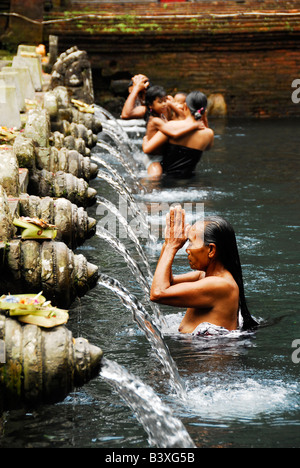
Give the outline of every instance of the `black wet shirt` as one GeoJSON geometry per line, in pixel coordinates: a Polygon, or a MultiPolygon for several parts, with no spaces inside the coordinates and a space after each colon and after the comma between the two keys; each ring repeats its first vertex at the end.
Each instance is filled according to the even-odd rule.
{"type": "Polygon", "coordinates": [[[165,149],[164,154],[162,166],[163,166],[163,173],[167,176],[178,178],[189,178],[194,175],[196,166],[200,160],[203,152],[199,150],[179,145],[169,143],[165,149]]]}

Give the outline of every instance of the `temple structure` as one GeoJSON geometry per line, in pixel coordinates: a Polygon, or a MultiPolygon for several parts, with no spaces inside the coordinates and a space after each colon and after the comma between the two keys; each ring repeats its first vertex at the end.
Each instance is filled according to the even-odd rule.
{"type": "Polygon", "coordinates": [[[44,42],[47,46],[50,36],[57,36],[59,53],[74,45],[87,52],[92,65],[96,100],[108,108],[121,106],[127,92],[128,79],[136,73],[145,73],[153,83],[161,84],[170,93],[200,89],[207,94],[221,93],[226,100],[229,115],[235,116],[276,117],[300,115],[300,105],[292,101],[293,83],[300,75],[300,0],[242,0],[155,2],[145,0],[131,1],[25,0],[5,0],[0,9],[19,14],[8,17],[0,16],[0,25],[3,29],[2,40],[16,40],[23,43],[44,42]]]}

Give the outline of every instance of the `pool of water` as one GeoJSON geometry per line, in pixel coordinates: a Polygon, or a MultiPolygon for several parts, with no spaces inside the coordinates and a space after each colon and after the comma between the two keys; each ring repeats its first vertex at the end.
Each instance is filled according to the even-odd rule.
{"type": "MultiPolygon", "coordinates": [[[[246,294],[251,313],[261,324],[254,334],[194,339],[177,334],[177,326],[184,311],[165,306],[159,307],[166,321],[163,327],[164,339],[186,387],[187,399],[180,399],[170,388],[169,379],[145,336],[116,295],[99,285],[71,306],[69,326],[75,336],[82,336],[103,349],[105,357],[116,362],[151,387],[182,423],[196,446],[200,448],[222,447],[227,448],[254,447],[259,448],[300,447],[300,402],[299,363],[293,357],[293,340],[300,340],[299,311],[299,121],[283,120],[211,121],[216,135],[214,148],[202,157],[196,177],[188,183],[153,183],[144,181],[148,191],[136,193],[135,198],[149,208],[148,221],[153,227],[159,221],[158,214],[152,209],[155,203],[178,203],[204,204],[205,214],[218,214],[228,219],[235,228],[243,270],[246,294]]],[[[42,407],[32,412],[23,410],[7,412],[1,447],[29,447],[144,448],[150,447],[148,434],[132,410],[104,379],[100,376],[71,394],[61,403],[42,407]]],[[[118,280],[139,300],[145,303],[145,294],[123,258],[101,238],[96,235],[77,250],[98,266],[101,272],[118,280]]],[[[119,194],[103,180],[97,179],[90,184],[97,188],[99,194],[119,206],[119,194]]],[[[155,248],[140,238],[153,272],[156,265],[163,240],[159,238],[155,248]]],[[[130,187],[131,183],[120,163],[99,148],[95,150],[123,175],[130,187]]],[[[174,273],[188,271],[188,263],[183,249],[178,253],[174,266],[174,273]]],[[[139,256],[130,239],[120,239],[142,268],[139,256]]],[[[90,214],[100,220],[104,216],[97,205],[89,209],[90,214]]],[[[140,172],[139,177],[144,180],[145,174],[140,172]]]]}

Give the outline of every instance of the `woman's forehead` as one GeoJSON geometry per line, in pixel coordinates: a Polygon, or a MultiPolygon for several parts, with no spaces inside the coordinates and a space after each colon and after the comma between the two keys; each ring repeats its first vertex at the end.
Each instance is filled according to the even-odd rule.
{"type": "Polygon", "coordinates": [[[198,221],[193,225],[191,227],[189,233],[189,237],[193,237],[194,239],[196,238],[203,241],[204,235],[204,221],[198,221]]]}

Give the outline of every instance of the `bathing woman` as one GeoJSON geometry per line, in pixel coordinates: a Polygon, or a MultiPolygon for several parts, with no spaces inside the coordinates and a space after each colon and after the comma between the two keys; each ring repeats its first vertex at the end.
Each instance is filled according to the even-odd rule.
{"type": "Polygon", "coordinates": [[[143,141],[143,152],[147,154],[160,150],[163,154],[163,158],[162,165],[164,174],[176,178],[189,178],[193,176],[197,165],[204,151],[208,150],[212,147],[214,139],[214,133],[212,129],[208,128],[206,115],[207,99],[205,95],[199,91],[189,93],[184,104],[185,119],[165,122],[161,119],[152,119],[152,127],[157,130],[152,132],[152,136],[146,135],[143,141]]]}
{"type": "MultiPolygon", "coordinates": [[[[173,157],[170,151],[169,137],[180,144],[180,137],[184,143],[184,137],[193,136],[195,130],[206,130],[205,135],[201,134],[201,142],[203,147],[204,138],[208,132],[213,138],[213,131],[205,127],[200,115],[197,114],[195,119],[188,115],[187,106],[184,106],[186,118],[182,120],[172,120],[172,111],[175,109],[170,109],[165,90],[159,86],[151,86],[146,93],[146,103],[148,111],[147,128],[146,135],[143,141],[143,152],[149,156],[145,162],[149,177],[161,177],[163,170],[162,165],[165,173],[168,165],[166,161],[173,157]]],[[[187,162],[186,154],[183,161],[187,162]]],[[[189,155],[193,153],[193,149],[190,150],[189,155]]],[[[192,141],[191,145],[198,144],[192,141]]],[[[206,141],[205,148],[209,145],[206,141]]],[[[200,156],[198,150],[196,156],[200,156]]],[[[182,155],[178,158],[182,161],[182,155]]],[[[180,148],[177,145],[176,151],[180,148]]],[[[179,172],[182,174],[182,167],[179,172]]],[[[178,160],[176,167],[178,169],[178,160]]],[[[203,115],[205,109],[203,108],[203,115]]]]}
{"type": "Polygon", "coordinates": [[[206,323],[231,331],[239,328],[239,311],[241,312],[244,330],[254,328],[257,324],[251,316],[248,310],[244,294],[243,278],[234,230],[226,220],[218,217],[209,218],[192,226],[185,225],[185,214],[179,205],[171,209],[167,217],[165,240],[152,283],[150,298],[153,302],[179,307],[187,308],[185,315],[179,327],[179,332],[197,334],[197,328],[206,323]],[[189,243],[186,251],[192,272],[183,275],[173,276],[172,267],[176,254],[189,239],[189,243]]]}

